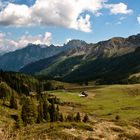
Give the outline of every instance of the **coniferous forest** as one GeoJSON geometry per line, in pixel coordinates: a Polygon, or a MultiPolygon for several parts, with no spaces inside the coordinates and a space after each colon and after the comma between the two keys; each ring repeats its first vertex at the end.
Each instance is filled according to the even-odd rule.
{"type": "Polygon", "coordinates": [[[63,113],[59,108],[60,103],[61,105],[61,99],[60,99],[55,96],[48,93],[47,91],[54,90],[58,90],[65,87],[62,86],[54,87],[52,83],[47,81],[40,81],[34,77],[23,74],[11,72],[8,72],[0,71],[0,99],[2,100],[2,104],[5,106],[9,107],[9,108],[17,110],[18,114],[13,116],[16,122],[16,127],[19,128],[26,126],[30,124],[40,123],[57,122],[57,121],[62,122],[71,122],[76,121],[74,122],[79,122],[83,121],[84,122],[88,122],[89,120],[87,114],[81,118],[81,116],[79,112],[77,114],[73,114],[72,112],[69,114],[63,114],[63,113]]]}

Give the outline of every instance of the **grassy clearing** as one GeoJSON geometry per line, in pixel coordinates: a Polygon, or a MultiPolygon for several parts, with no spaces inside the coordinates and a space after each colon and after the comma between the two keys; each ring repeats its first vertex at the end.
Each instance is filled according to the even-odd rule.
{"type": "Polygon", "coordinates": [[[140,85],[138,84],[136,85],[116,85],[108,86],[96,87],[90,88],[92,87],[86,88],[80,88],[62,91],[54,91],[49,93],[56,95],[59,99],[60,98],[62,102],[69,102],[72,106],[70,107],[66,106],[62,106],[63,110],[67,112],[71,110],[74,112],[80,111],[81,112],[91,114],[89,115],[97,118],[114,119],[116,115],[119,115],[121,119],[128,120],[132,120],[137,118],[140,117],[140,85]],[[87,91],[88,95],[88,97],[87,98],[83,98],[79,97],[80,90],[81,91],[83,91],[83,89],[87,91]]]}

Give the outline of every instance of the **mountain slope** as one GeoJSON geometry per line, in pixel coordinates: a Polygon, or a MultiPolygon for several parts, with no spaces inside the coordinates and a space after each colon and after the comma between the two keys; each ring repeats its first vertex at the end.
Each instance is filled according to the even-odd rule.
{"type": "Polygon", "coordinates": [[[139,48],[134,52],[132,52],[125,55],[113,58],[100,58],[98,59],[85,62],[84,64],[79,67],[74,71],[62,78],[64,81],[75,82],[87,81],[91,80],[95,80],[99,82],[100,83],[107,83],[111,84],[116,83],[129,77],[129,75],[133,74],[134,73],[140,72],[140,48],[139,48]]]}
{"type": "Polygon", "coordinates": [[[140,57],[139,50],[140,46],[139,41],[140,43],[140,34],[137,35],[128,37],[129,38],[113,38],[109,40],[100,42],[96,44],[89,44],[71,41],[67,44],[74,44],[69,46],[78,46],[75,44],[79,44],[79,46],[74,48],[74,47],[64,52],[52,57],[40,60],[41,61],[34,62],[22,68],[20,71],[25,73],[38,75],[44,78],[57,79],[66,81],[71,82],[79,82],[88,80],[94,80],[102,82],[111,83],[113,83],[116,79],[116,82],[128,77],[130,73],[131,74],[135,73],[140,71],[140,62],[138,61],[140,57]]]}
{"type": "Polygon", "coordinates": [[[58,68],[60,63],[60,67],[64,69],[66,68],[68,72],[70,68],[71,70],[72,68],[72,66],[76,65],[82,61],[81,60],[86,53],[90,48],[90,46],[89,46],[85,43],[83,44],[78,41],[77,43],[81,44],[79,45],[75,44],[75,40],[71,41],[64,47],[70,48],[65,51],[49,58],[42,59],[38,61],[31,63],[27,65],[21,69],[20,68],[20,72],[23,72],[29,74],[34,74],[41,73],[39,74],[45,73],[43,74],[48,73],[49,70],[50,74],[52,73],[51,69],[55,70],[53,72],[54,74],[56,70],[59,74],[60,70],[62,74],[63,69],[57,69],[57,66],[58,68]],[[50,68],[50,70],[46,69],[49,68],[50,68]],[[80,61],[78,61],[79,59],[80,61]],[[75,62],[76,61],[78,62],[75,62]],[[73,63],[75,64],[72,64],[73,63]]]}
{"type": "Polygon", "coordinates": [[[135,36],[131,36],[125,39],[125,38],[118,37],[110,39],[106,41],[102,41],[96,44],[95,43],[93,48],[92,46],[91,49],[87,53],[86,57],[88,58],[97,57],[114,57],[119,56],[132,52],[134,52],[137,47],[140,46],[139,42],[140,40],[140,34],[139,34],[135,36]]]}
{"type": "Polygon", "coordinates": [[[8,53],[2,56],[0,56],[0,69],[10,71],[17,71],[23,67],[24,66],[30,63],[41,59],[50,57],[56,55],[60,53],[68,50],[71,49],[76,48],[74,47],[85,46],[86,44],[86,42],[78,40],[73,40],[68,43],[63,45],[64,46],[56,46],[52,45],[48,46],[42,45],[36,45],[30,44],[26,47],[25,48],[8,53]]]}
{"type": "MultiPolygon", "coordinates": [[[[0,69],[14,71],[18,71],[26,65],[39,60],[42,59],[52,57],[56,57],[55,55],[59,54],[59,55],[63,52],[65,52],[64,57],[65,55],[68,57],[80,55],[84,55],[84,59],[94,59],[100,57],[115,57],[119,56],[132,52],[134,52],[137,47],[138,45],[139,47],[140,35],[139,33],[138,35],[132,36],[129,37],[125,39],[125,38],[116,37],[106,41],[102,41],[96,44],[89,44],[83,41],[79,40],[72,40],[60,47],[51,45],[52,46],[45,46],[29,44],[27,47],[20,50],[17,50],[13,52],[8,53],[2,56],[0,56],[0,69]]],[[[41,70],[40,67],[39,70],[41,70]]]]}
{"type": "Polygon", "coordinates": [[[46,57],[46,58],[51,56],[60,52],[60,49],[57,47],[51,46],[53,47],[47,47],[47,46],[44,48],[40,47],[40,45],[35,45],[31,44],[29,45],[25,48],[8,53],[0,57],[0,69],[13,71],[17,71],[22,67],[27,64],[38,60],[46,57]]]}

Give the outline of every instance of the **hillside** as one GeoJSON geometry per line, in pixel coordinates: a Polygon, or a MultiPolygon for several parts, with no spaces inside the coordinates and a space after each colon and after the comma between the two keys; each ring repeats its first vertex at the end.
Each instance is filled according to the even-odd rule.
{"type": "MultiPolygon", "coordinates": [[[[34,139],[36,140],[41,139],[54,140],[59,138],[61,140],[81,140],[98,139],[96,140],[105,139],[112,139],[116,140],[121,139],[125,139],[136,140],[140,138],[140,131],[139,122],[140,124],[139,115],[139,107],[140,91],[140,87],[137,83],[137,85],[122,85],[102,86],[80,87],[73,89],[62,90],[58,90],[46,92],[44,92],[44,95],[52,95],[49,97],[55,97],[55,99],[59,99],[59,103],[58,101],[55,105],[59,105],[59,113],[63,113],[64,119],[60,121],[60,120],[52,122],[43,120],[42,122],[35,121],[33,124],[25,125],[24,127],[22,120],[18,121],[20,120],[16,119],[21,117],[22,111],[21,111],[24,105],[26,100],[31,98],[30,102],[34,101],[37,105],[39,109],[41,100],[36,98],[36,96],[32,97],[33,96],[25,96],[19,95],[21,96],[16,97],[20,104],[18,104],[18,109],[11,108],[7,98],[6,104],[3,104],[3,99],[0,98],[0,139],[10,140],[19,139],[27,139],[29,140],[34,139]],[[67,120],[68,115],[75,117],[77,112],[80,112],[80,116],[81,120],[79,121],[71,120],[67,120]],[[85,89],[88,97],[82,99],[79,95],[80,91],[85,89]],[[89,118],[88,122],[83,122],[83,117],[86,113],[89,118]]],[[[12,90],[6,83],[2,83],[7,91],[11,91],[12,90]]],[[[32,111],[28,107],[28,112],[32,111]]],[[[26,104],[30,106],[33,104],[26,104]]],[[[43,100],[46,98],[43,96],[43,100]]],[[[31,113],[30,117],[33,117],[31,113]]],[[[0,83],[0,88],[2,87],[0,83]]]]}
{"type": "Polygon", "coordinates": [[[91,44],[81,45],[81,47],[74,48],[59,54],[60,55],[53,56],[47,59],[43,59],[39,61],[29,64],[22,68],[20,71],[28,74],[32,74],[39,75],[39,77],[62,80],[70,82],[81,82],[94,80],[100,83],[108,83],[110,84],[115,83],[119,83],[123,81],[129,77],[129,75],[136,73],[140,71],[139,64],[140,53],[139,44],[140,38],[140,34],[137,35],[128,37],[129,38],[113,38],[109,40],[100,42],[96,44],[91,44]]]}
{"type": "Polygon", "coordinates": [[[85,62],[85,63],[80,66],[74,71],[69,74],[66,75],[63,79],[66,81],[73,82],[88,81],[93,80],[97,80],[97,82],[107,84],[113,84],[118,83],[128,78],[130,74],[137,73],[140,71],[140,61],[139,63],[140,57],[140,48],[137,48],[134,53],[129,53],[125,55],[119,57],[109,58],[102,58],[85,62]]]}

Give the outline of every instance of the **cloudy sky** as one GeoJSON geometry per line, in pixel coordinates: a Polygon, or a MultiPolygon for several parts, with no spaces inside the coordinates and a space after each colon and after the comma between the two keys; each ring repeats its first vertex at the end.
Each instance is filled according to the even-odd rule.
{"type": "Polygon", "coordinates": [[[0,51],[9,51],[24,47],[29,43],[40,44],[51,44],[60,45],[64,43],[70,39],[79,39],[84,40],[88,42],[97,42],[101,40],[105,40],[115,36],[119,36],[126,37],[130,35],[140,33],[140,0],[0,0],[0,51]]]}

